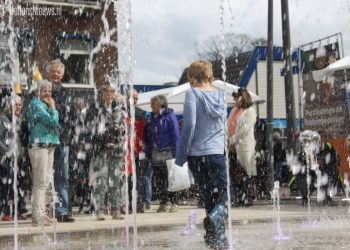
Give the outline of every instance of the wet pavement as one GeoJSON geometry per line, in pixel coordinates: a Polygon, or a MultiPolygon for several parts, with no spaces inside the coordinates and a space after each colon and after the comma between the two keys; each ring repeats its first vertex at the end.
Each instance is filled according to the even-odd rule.
{"type": "MultiPolygon", "coordinates": [[[[75,215],[76,223],[60,223],[56,224],[57,241],[53,244],[53,226],[44,228],[44,232],[40,227],[31,227],[31,220],[20,221],[18,229],[19,235],[19,249],[135,249],[134,244],[140,249],[204,249],[202,221],[205,215],[204,209],[199,209],[195,206],[185,205],[180,206],[179,212],[173,213],[156,213],[157,206],[153,205],[151,209],[142,214],[130,215],[123,221],[112,220],[110,216],[104,221],[97,221],[92,215],[75,215]],[[190,213],[195,213],[198,217],[196,229],[191,235],[184,235],[184,230],[190,213]],[[133,238],[134,232],[132,227],[136,219],[137,231],[137,237],[133,238]],[[128,235],[126,229],[127,224],[129,228],[128,235]]],[[[307,208],[292,204],[281,204],[279,225],[271,203],[262,205],[257,205],[247,208],[240,207],[231,209],[233,249],[346,249],[350,248],[349,241],[350,219],[349,206],[345,204],[329,207],[312,205],[310,215],[307,208]]],[[[0,249],[13,249],[13,222],[0,222],[0,249]]]]}

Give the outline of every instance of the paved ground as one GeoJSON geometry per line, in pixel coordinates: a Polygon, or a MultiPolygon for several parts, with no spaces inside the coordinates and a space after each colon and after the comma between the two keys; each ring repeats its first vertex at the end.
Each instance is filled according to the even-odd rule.
{"type": "MultiPolygon", "coordinates": [[[[204,210],[190,205],[181,205],[178,213],[156,213],[157,206],[153,205],[151,209],[142,214],[130,215],[121,221],[113,220],[108,216],[106,221],[97,221],[92,215],[75,215],[76,223],[58,223],[54,226],[42,228],[38,227],[31,227],[31,220],[20,221],[18,226],[19,244],[23,249],[126,249],[126,245],[133,246],[133,226],[136,222],[138,233],[137,245],[143,249],[204,249],[202,222],[205,215],[204,210]],[[197,233],[190,238],[184,238],[183,231],[188,221],[189,214],[194,211],[198,216],[197,233]],[[60,244],[50,245],[54,237],[54,231],[60,244]],[[126,225],[130,227],[130,233],[125,232],[126,225]]],[[[314,204],[311,208],[311,212],[297,204],[282,204],[280,212],[280,223],[273,210],[273,206],[267,203],[246,208],[231,208],[232,234],[234,239],[235,249],[304,249],[303,245],[313,241],[322,242],[320,235],[330,235],[332,231],[338,233],[328,241],[329,245],[312,243],[308,249],[320,249],[343,248],[338,242],[346,242],[350,239],[340,234],[350,230],[350,219],[348,204],[330,207],[321,207],[314,204]],[[292,237],[287,235],[293,235],[293,244],[287,243],[271,245],[274,237],[284,238],[283,229],[287,232],[286,241],[292,237]],[[318,232],[308,229],[317,227],[318,232]]],[[[14,229],[13,222],[0,222],[0,249],[13,249],[13,239],[14,229]]]]}
{"type": "MultiPolygon", "coordinates": [[[[156,213],[158,205],[152,205],[151,210],[146,210],[145,213],[135,215],[131,214],[123,220],[112,220],[111,216],[106,216],[106,221],[97,221],[93,215],[87,215],[75,214],[74,217],[77,221],[73,223],[56,223],[56,233],[67,232],[74,232],[115,228],[125,228],[125,224],[134,225],[135,220],[138,227],[164,225],[186,225],[190,211],[196,211],[200,225],[205,215],[204,209],[199,209],[195,206],[187,205],[183,205],[179,206],[179,211],[175,213],[156,213]]],[[[233,224],[246,219],[253,221],[271,219],[273,216],[273,209],[272,205],[257,205],[247,208],[240,207],[231,209],[233,224]]],[[[304,217],[307,215],[307,210],[302,208],[298,205],[289,205],[281,209],[281,215],[283,218],[304,217]]],[[[32,227],[30,218],[25,221],[18,221],[18,235],[37,234],[41,234],[43,230],[39,227],[32,227]]],[[[14,233],[14,222],[0,222],[0,236],[13,235],[14,233]]],[[[50,233],[54,232],[54,226],[45,227],[45,232],[50,233]]]]}

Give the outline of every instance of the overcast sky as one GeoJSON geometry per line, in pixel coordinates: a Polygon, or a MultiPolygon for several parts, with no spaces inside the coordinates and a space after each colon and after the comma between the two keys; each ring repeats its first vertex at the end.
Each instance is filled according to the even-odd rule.
{"type": "MultiPolygon", "coordinates": [[[[131,0],[133,40],[133,49],[135,64],[133,70],[133,76],[134,84],[160,84],[172,81],[178,81],[183,69],[188,66],[194,57],[195,41],[200,42],[213,35],[220,34],[220,6],[221,0],[131,0]]],[[[289,0],[292,47],[295,47],[339,32],[343,32],[345,54],[350,53],[350,0],[289,0]]],[[[267,6],[268,0],[222,0],[224,4],[224,21],[225,32],[245,33],[254,38],[267,37],[267,6]]],[[[274,0],[274,45],[282,45],[281,17],[280,0],[274,0]]]]}

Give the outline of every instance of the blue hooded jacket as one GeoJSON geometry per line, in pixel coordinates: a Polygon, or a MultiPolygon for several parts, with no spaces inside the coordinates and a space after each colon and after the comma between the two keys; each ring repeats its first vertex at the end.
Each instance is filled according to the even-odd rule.
{"type": "Polygon", "coordinates": [[[215,91],[211,92],[198,90],[197,88],[192,88],[186,92],[183,117],[184,115],[184,126],[176,157],[175,163],[181,167],[187,160],[187,156],[199,156],[217,154],[224,154],[225,140],[225,119],[226,115],[225,96],[223,92],[219,91],[215,91]]]}
{"type": "Polygon", "coordinates": [[[172,149],[172,152],[174,159],[175,157],[180,136],[179,128],[177,119],[172,109],[166,108],[161,114],[156,117],[152,114],[150,121],[146,128],[145,139],[146,146],[145,153],[148,158],[152,158],[152,151],[155,145],[159,149],[163,149],[169,147],[172,149]]]}

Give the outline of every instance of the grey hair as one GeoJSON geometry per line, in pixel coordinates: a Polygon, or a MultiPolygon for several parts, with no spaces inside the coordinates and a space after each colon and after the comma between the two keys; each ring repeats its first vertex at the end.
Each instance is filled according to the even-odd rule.
{"type": "Polygon", "coordinates": [[[16,95],[15,98],[15,103],[22,103],[22,98],[18,95],[16,95]]]}
{"type": "Polygon", "coordinates": [[[51,67],[54,65],[58,65],[62,70],[64,74],[65,69],[65,65],[62,63],[60,59],[57,59],[53,60],[49,61],[49,62],[46,67],[46,72],[49,73],[50,73],[51,67]]]}
{"type": "Polygon", "coordinates": [[[46,88],[48,87],[52,88],[52,83],[47,80],[44,79],[44,80],[39,81],[35,82],[34,91],[37,96],[39,95],[40,91],[42,88],[46,88]]]}
{"type": "Polygon", "coordinates": [[[80,102],[78,101],[82,101],[84,104],[85,106],[85,102],[84,98],[80,97],[76,97],[73,99],[73,103],[76,104],[80,102]]]}
{"type": "Polygon", "coordinates": [[[163,108],[167,108],[168,106],[168,104],[166,98],[162,95],[158,95],[151,98],[151,103],[156,102],[158,102],[162,109],[163,108]]]}

